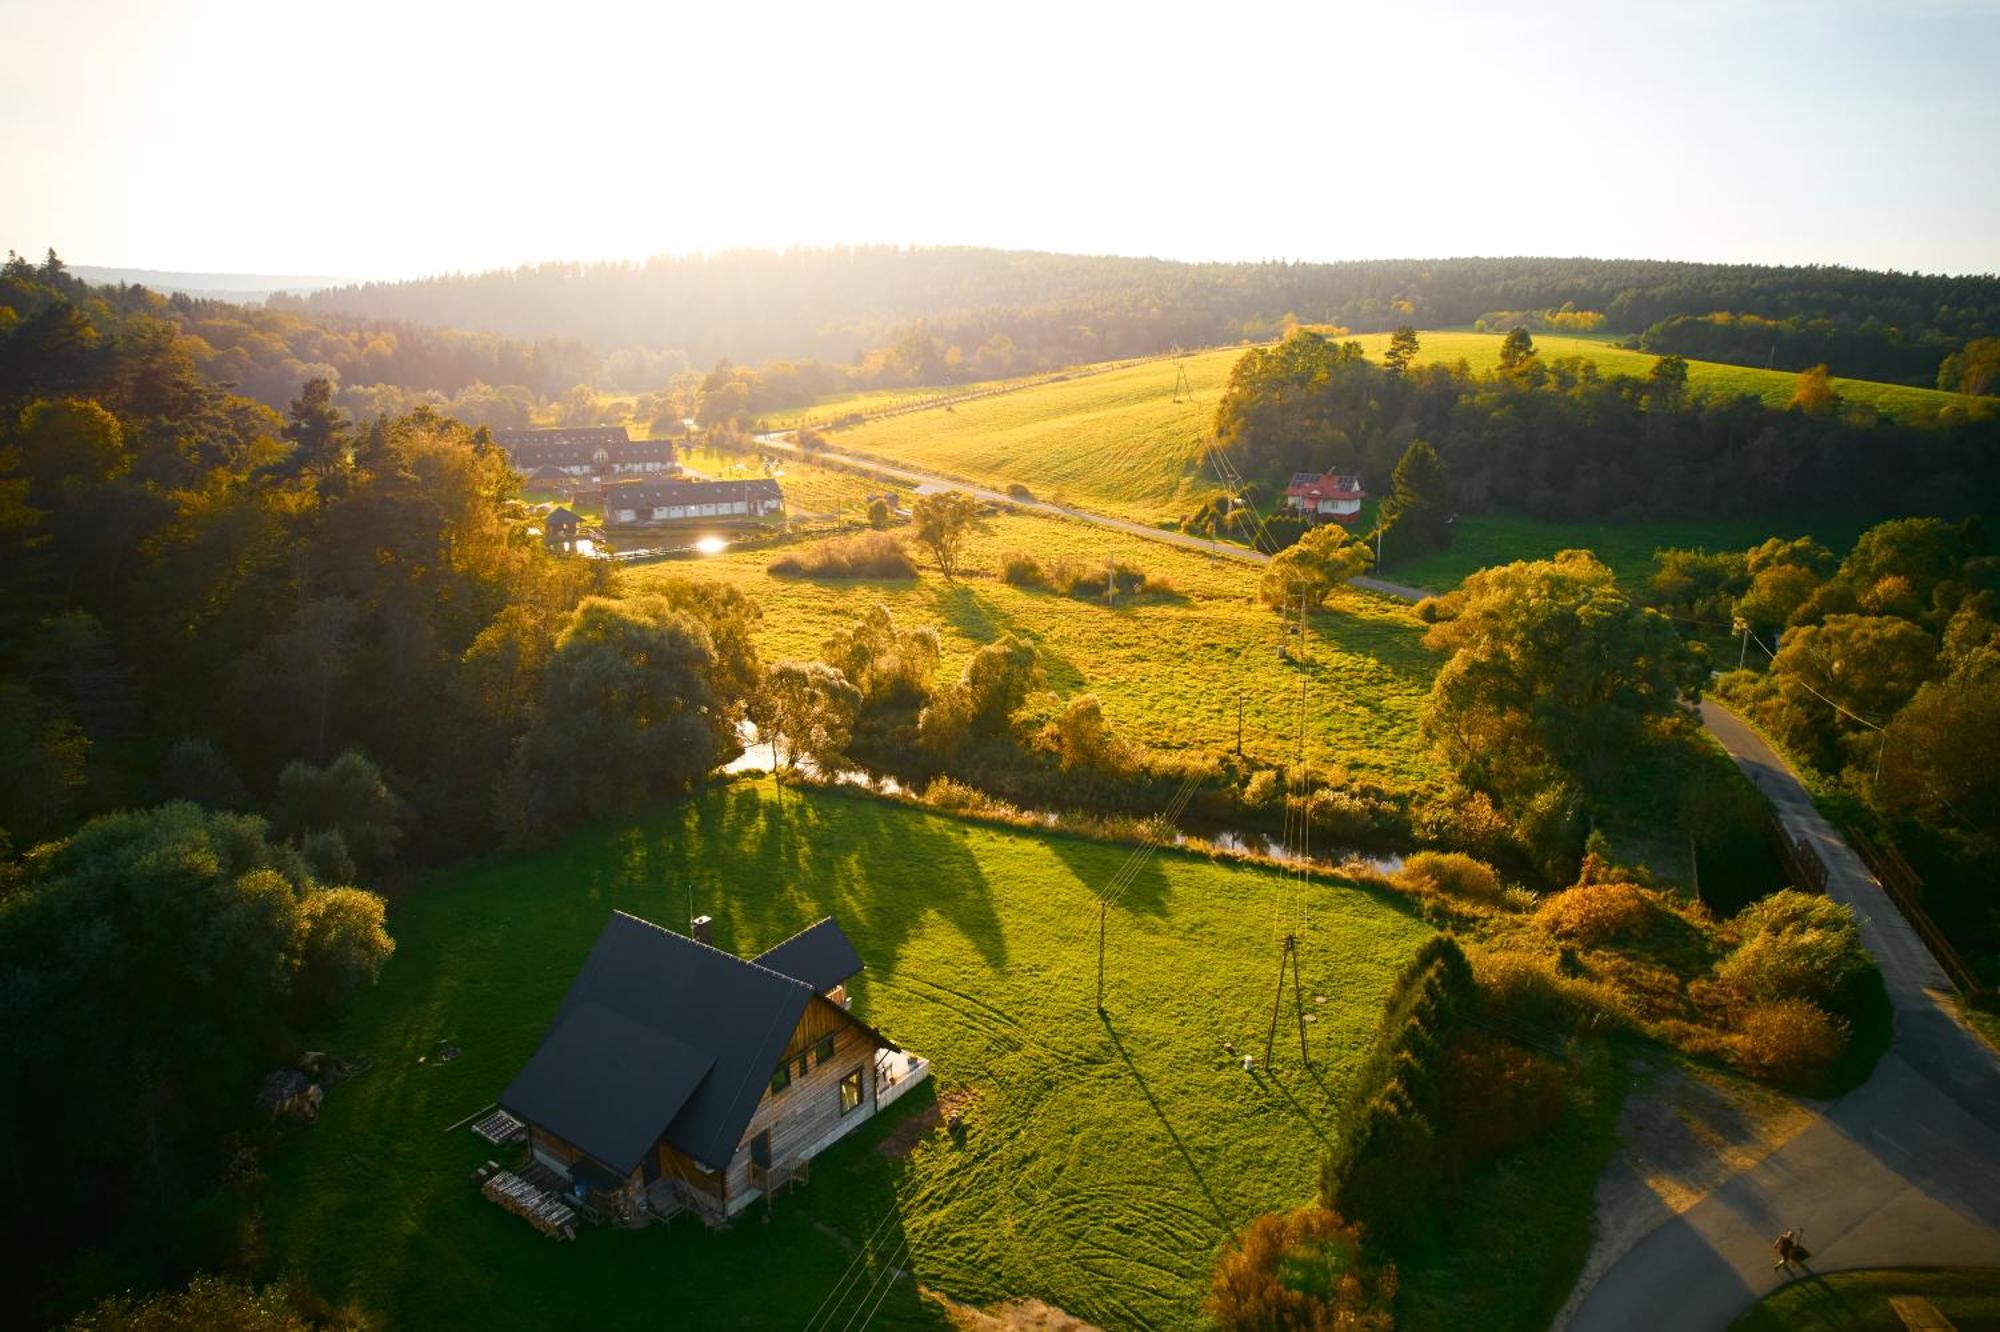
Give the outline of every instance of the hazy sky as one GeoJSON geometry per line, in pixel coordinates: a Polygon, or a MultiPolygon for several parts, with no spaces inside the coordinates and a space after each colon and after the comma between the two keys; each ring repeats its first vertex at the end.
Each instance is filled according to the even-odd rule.
{"type": "Polygon", "coordinates": [[[500,4],[0,0],[0,245],[37,255],[52,244],[73,263],[213,271],[391,276],[569,258],[845,241],[954,243],[1221,260],[1545,253],[1822,263],[1958,272],[2000,270],[2000,4],[1917,0],[1877,3],[1350,3],[1164,5],[928,3],[500,4]]]}

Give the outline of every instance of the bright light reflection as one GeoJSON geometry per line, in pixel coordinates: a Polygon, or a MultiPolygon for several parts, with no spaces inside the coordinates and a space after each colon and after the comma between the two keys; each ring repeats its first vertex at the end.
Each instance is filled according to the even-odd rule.
{"type": "Polygon", "coordinates": [[[718,554],[725,550],[728,544],[726,540],[719,536],[710,535],[698,539],[694,544],[695,551],[704,556],[710,556],[718,554]]]}

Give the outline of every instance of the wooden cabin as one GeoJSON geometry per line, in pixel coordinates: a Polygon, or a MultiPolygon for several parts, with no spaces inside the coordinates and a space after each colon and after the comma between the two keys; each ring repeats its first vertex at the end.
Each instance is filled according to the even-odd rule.
{"type": "Polygon", "coordinates": [[[537,1052],[500,1097],[499,1106],[527,1125],[533,1161],[560,1178],[576,1198],[628,1218],[690,1210],[714,1224],[804,1178],[807,1161],[872,1117],[891,1084],[905,1082],[913,1062],[880,1032],[849,1012],[845,984],[863,968],[858,953],[830,916],[749,961],[622,912],[614,912],[566,995],[537,1052]]]}

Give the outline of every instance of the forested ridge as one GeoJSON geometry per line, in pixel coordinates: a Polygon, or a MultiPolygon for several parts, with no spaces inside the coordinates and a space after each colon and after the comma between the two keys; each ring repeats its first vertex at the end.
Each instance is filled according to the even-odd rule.
{"type": "MultiPolygon", "coordinates": [[[[1301,263],[1206,263],[981,249],[877,247],[650,258],[639,262],[551,263],[502,271],[343,287],[272,300],[280,307],[493,331],[515,337],[582,339],[607,352],[630,346],[682,352],[695,364],[813,357],[844,363],[903,334],[917,320],[968,363],[985,350],[985,369],[1008,373],[1272,335],[1291,316],[1359,331],[1462,325],[1498,313],[1574,308],[1603,314],[1605,329],[1637,336],[1664,320],[1724,312],[1770,320],[1826,321],[1838,354],[1834,374],[1931,385],[1943,357],[1971,340],[2000,332],[2000,277],[1945,276],[1820,266],[1789,267],[1571,258],[1469,258],[1301,263]]],[[[1744,347],[1722,338],[1685,354],[1766,364],[1769,342],[1744,347]]]]}

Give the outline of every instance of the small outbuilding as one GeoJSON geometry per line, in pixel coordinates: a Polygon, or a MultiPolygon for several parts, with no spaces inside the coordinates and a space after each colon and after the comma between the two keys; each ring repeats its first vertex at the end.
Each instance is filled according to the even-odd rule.
{"type": "Polygon", "coordinates": [[[572,548],[577,538],[580,522],[578,515],[566,507],[559,506],[550,512],[544,520],[544,533],[547,544],[553,548],[566,550],[572,548]]]}

